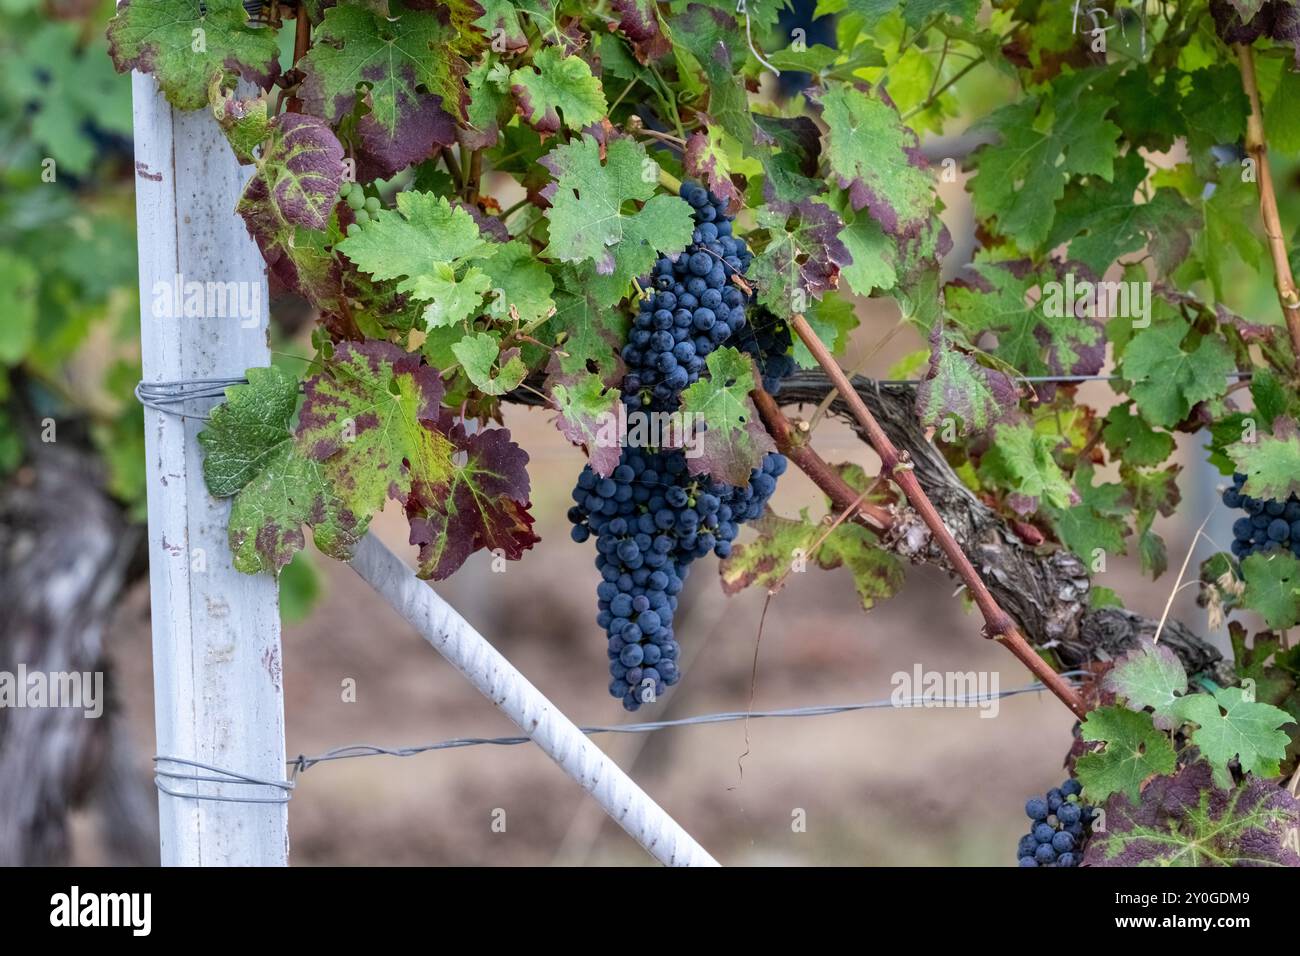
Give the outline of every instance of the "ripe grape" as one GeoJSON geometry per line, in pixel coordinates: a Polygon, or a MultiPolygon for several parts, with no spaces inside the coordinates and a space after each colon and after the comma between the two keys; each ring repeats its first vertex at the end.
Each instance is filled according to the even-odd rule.
{"type": "Polygon", "coordinates": [[[765,309],[759,308],[754,310],[750,324],[741,330],[739,348],[754,357],[758,365],[764,389],[773,395],[779,393],[782,380],[794,372],[796,367],[792,352],[793,340],[789,327],[780,319],[765,309]]]}
{"type": "Polygon", "coordinates": [[[1079,802],[1083,787],[1076,780],[1068,779],[1059,787],[1051,790],[1045,795],[1032,797],[1025,803],[1025,813],[1032,822],[1031,831],[1020,838],[1017,848],[1018,866],[1039,866],[1076,867],[1082,857],[1082,846],[1090,834],[1090,825],[1095,816],[1094,809],[1079,802]]]}
{"type": "Polygon", "coordinates": [[[1272,499],[1261,499],[1245,494],[1243,488],[1246,476],[1240,473],[1235,473],[1231,484],[1222,494],[1223,503],[1231,508],[1244,510],[1245,516],[1236,519],[1232,526],[1233,540],[1230,546],[1232,554],[1241,560],[1253,553],[1285,548],[1300,558],[1300,498],[1293,494],[1284,501],[1272,499]]]}

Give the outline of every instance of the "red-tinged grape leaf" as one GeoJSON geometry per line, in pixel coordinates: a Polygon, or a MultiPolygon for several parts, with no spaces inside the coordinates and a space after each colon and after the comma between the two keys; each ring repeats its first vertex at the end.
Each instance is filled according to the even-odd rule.
{"type": "Polygon", "coordinates": [[[528,40],[516,7],[525,7],[530,5],[510,0],[478,0],[484,12],[474,23],[486,36],[490,47],[497,52],[515,52],[526,50],[528,46],[528,40]]]}
{"type": "MultiPolygon", "coordinates": [[[[744,148],[756,142],[755,120],[750,110],[741,70],[745,56],[744,52],[739,52],[739,64],[733,58],[733,51],[745,51],[747,44],[743,25],[730,7],[719,8],[699,3],[690,3],[684,12],[671,18],[669,24],[673,44],[693,56],[702,69],[708,98],[693,105],[703,110],[744,148]]],[[[679,51],[679,70],[685,66],[679,51]]],[[[750,3],[751,17],[755,5],[750,3]]]]}
{"type": "Polygon", "coordinates": [[[719,565],[723,592],[733,595],[754,584],[768,591],[780,587],[790,574],[804,572],[810,563],[827,570],[843,566],[849,569],[864,610],[870,610],[877,602],[892,596],[903,584],[904,570],[898,558],[880,547],[878,539],[866,529],[851,522],[842,523],[827,535],[825,524],[810,521],[805,508],[799,520],[786,519],[769,512],[752,524],[759,537],[745,544],[734,546],[732,554],[719,565]]]}
{"type": "Polygon", "coordinates": [[[1253,776],[1228,790],[1212,786],[1210,766],[1200,760],[1179,770],[1176,775],[1159,777],[1150,783],[1137,803],[1117,793],[1104,804],[1106,826],[1104,832],[1093,832],[1082,863],[1086,866],[1300,866],[1300,856],[1288,839],[1300,822],[1300,805],[1284,788],[1253,776]]]}
{"type": "Polygon", "coordinates": [[[752,471],[762,463],[764,455],[775,450],[775,444],[765,430],[748,395],[755,385],[752,362],[749,357],[729,346],[711,352],[706,360],[708,378],[702,377],[681,393],[681,412],[697,425],[694,440],[698,446],[686,452],[688,472],[695,475],[706,474],[741,488],[748,482],[752,471]]]}
{"type": "Polygon", "coordinates": [[[1121,256],[1146,248],[1150,250],[1159,275],[1168,275],[1188,256],[1192,246],[1192,232],[1200,227],[1200,215],[1173,188],[1161,187],[1142,203],[1135,202],[1135,194],[1148,175],[1146,165],[1140,153],[1133,151],[1116,160],[1113,183],[1090,179],[1085,183],[1072,184],[1057,207],[1055,221],[1046,245],[1051,248],[1068,242],[1068,257],[1083,263],[1098,277],[1121,256]]]}
{"type": "Polygon", "coordinates": [[[493,428],[467,435],[463,426],[446,413],[439,426],[454,447],[453,466],[436,480],[416,479],[405,505],[411,529],[410,543],[419,546],[418,573],[423,579],[442,580],[452,575],[476,550],[500,551],[507,559],[517,560],[540,539],[532,530],[534,520],[529,511],[529,479],[526,469],[528,454],[512,441],[506,428],[493,428]]]}
{"type": "Polygon", "coordinates": [[[108,27],[109,53],[119,74],[134,70],[153,74],[169,103],[181,110],[199,109],[208,103],[209,88],[215,80],[229,88],[238,75],[267,89],[280,71],[275,30],[252,27],[240,0],[124,0],[108,27]]]}
{"type": "Polygon", "coordinates": [[[1226,376],[1234,369],[1231,353],[1220,336],[1200,337],[1199,342],[1188,341],[1191,329],[1185,321],[1176,318],[1161,320],[1137,332],[1124,350],[1119,371],[1132,385],[1130,392],[1140,413],[1150,424],[1161,427],[1171,427],[1184,419],[1196,403],[1221,396],[1226,388],[1226,376]]]}
{"type": "Polygon", "coordinates": [[[1167,731],[1175,729],[1183,721],[1177,714],[1178,703],[1187,690],[1187,675],[1179,657],[1166,645],[1143,642],[1140,646],[1127,654],[1114,665],[1105,677],[1105,689],[1126,700],[1130,709],[1141,710],[1148,707],[1152,709],[1154,725],[1159,729],[1167,731]]]}
{"type": "MultiPolygon", "coordinates": [[[[823,191],[823,182],[819,172],[821,153],[821,130],[810,117],[772,117],[752,113],[757,157],[763,167],[765,176],[764,193],[786,203],[794,203],[823,191]]],[[[743,151],[748,144],[740,142],[743,151]]]]}
{"type": "Polygon", "coordinates": [[[617,30],[629,39],[638,60],[643,64],[663,57],[673,48],[659,21],[655,0],[611,0],[610,8],[617,17],[617,30]]]}
{"type": "Polygon", "coordinates": [[[544,255],[566,262],[593,262],[597,275],[614,277],[614,301],[621,299],[634,277],[648,273],[659,255],[680,252],[692,238],[694,223],[691,207],[678,197],[656,193],[655,165],[642,146],[626,138],[611,139],[604,148],[592,135],[586,135],[554,150],[541,160],[557,180],[542,192],[551,205],[546,214],[549,220],[549,242],[544,255]],[[628,211],[632,202],[641,203],[639,210],[628,211]]]}
{"type": "Polygon", "coordinates": [[[1247,475],[1242,492],[1255,497],[1285,501],[1290,494],[1300,494],[1300,432],[1292,419],[1280,418],[1274,421],[1271,434],[1257,435],[1253,443],[1240,442],[1230,446],[1227,451],[1238,471],[1247,475]]]}
{"type": "Polygon", "coordinates": [[[592,73],[590,66],[578,56],[566,56],[556,47],[547,46],[538,51],[530,65],[518,68],[511,75],[511,89],[517,101],[519,115],[545,138],[558,132],[562,126],[572,130],[578,130],[597,122],[605,115],[607,107],[600,81],[592,73]]]}
{"type": "Polygon", "coordinates": [[[934,426],[947,419],[956,417],[962,433],[984,431],[1019,405],[1019,390],[1015,382],[1001,369],[989,367],[979,360],[980,352],[968,343],[956,332],[946,329],[941,314],[932,324],[929,338],[931,347],[929,365],[923,380],[917,388],[916,410],[922,424],[934,426]]]}
{"type": "Polygon", "coordinates": [[[1001,486],[1020,499],[1022,507],[1016,509],[1026,514],[1036,511],[1041,500],[1057,508],[1066,508],[1078,503],[1079,497],[1055,460],[1054,453],[1060,443],[1059,436],[1038,433],[1029,422],[1003,422],[994,426],[992,442],[980,461],[979,473],[982,478],[1001,486]]]}
{"type": "Polygon", "coordinates": [[[271,121],[268,98],[263,95],[250,98],[240,98],[222,89],[220,77],[215,77],[209,89],[210,104],[214,118],[225,135],[240,163],[246,165],[256,162],[255,150],[262,145],[270,134],[271,121]]]}
{"type": "Polygon", "coordinates": [[[429,329],[455,325],[479,313],[486,293],[493,285],[480,260],[493,254],[495,245],[485,240],[470,213],[433,194],[407,190],[397,193],[396,209],[381,209],[355,232],[337,245],[338,251],[377,280],[402,279],[395,288],[428,305],[424,308],[424,320],[429,329]]]}
{"type": "Polygon", "coordinates": [[[559,415],[556,421],[557,429],[572,443],[586,447],[592,469],[602,477],[608,477],[619,464],[622,452],[619,420],[620,392],[605,385],[597,375],[584,370],[573,375],[554,375],[548,381],[553,404],[559,415]]]}
{"type": "Polygon", "coordinates": [[[1120,129],[1104,117],[1116,103],[1113,97],[1098,87],[1099,71],[1091,70],[1075,73],[1063,73],[1054,80],[1048,93],[1028,97],[995,111],[980,127],[997,133],[999,142],[981,147],[973,156],[978,172],[970,183],[976,211],[981,218],[993,220],[998,233],[1014,240],[1025,251],[1040,247],[1051,233],[1057,204],[1064,194],[1066,182],[1071,175],[1092,175],[1106,181],[1111,180],[1120,129]]]}
{"type": "Polygon", "coordinates": [[[758,301],[782,319],[789,320],[796,314],[806,313],[812,301],[838,285],[840,269],[851,261],[851,255],[839,238],[844,223],[830,207],[812,200],[789,205],[770,196],[768,202],[756,211],[757,224],[767,235],[766,244],[750,265],[747,278],[758,288],[758,301]]]}
{"type": "Polygon", "coordinates": [[[472,384],[485,395],[501,395],[516,388],[527,375],[528,369],[520,357],[520,350],[516,348],[502,350],[496,337],[486,332],[479,332],[466,335],[450,347],[472,384]]]}
{"type": "Polygon", "coordinates": [[[1090,800],[1099,802],[1114,793],[1126,794],[1133,802],[1139,800],[1142,787],[1150,778],[1174,772],[1177,757],[1167,735],[1155,727],[1150,714],[1133,711],[1116,705],[1099,708],[1090,712],[1081,726],[1083,741],[1104,743],[1103,749],[1090,751],[1080,756],[1076,763],[1076,774],[1090,800]]]}
{"type": "MultiPolygon", "coordinates": [[[[300,113],[284,113],[269,123],[270,137],[260,159],[256,159],[256,172],[246,186],[238,208],[252,228],[252,221],[269,212],[285,226],[322,230],[328,225],[332,209],[337,201],[344,171],[342,147],[328,126],[317,118],[300,113]]],[[[256,232],[263,235],[279,231],[260,225],[256,232]]]]}
{"type": "MultiPolygon", "coordinates": [[[[944,296],[950,314],[971,341],[986,333],[996,334],[997,344],[993,354],[1028,377],[1055,374],[1094,375],[1104,366],[1106,341],[1101,325],[1091,318],[1078,317],[1056,297],[1048,296],[1031,303],[1028,298],[1031,290],[1045,283],[1044,277],[1033,270],[1028,262],[1027,261],[981,262],[971,265],[961,280],[948,285],[944,296]],[[1047,307],[1055,300],[1059,307],[1047,307]]],[[[1060,290],[1059,284],[1046,289],[1060,290]]]]}
{"type": "Polygon", "coordinates": [[[934,186],[915,131],[901,121],[897,111],[883,90],[844,83],[832,83],[821,94],[822,117],[827,126],[827,153],[832,171],[842,188],[846,188],[854,211],[866,209],[888,235],[898,237],[919,235],[929,218],[935,202],[934,186]]]}
{"type": "Polygon", "coordinates": [[[339,345],[323,372],[307,380],[297,435],[307,457],[320,463],[347,509],[367,519],[390,497],[405,503],[415,481],[428,486],[446,481],[452,470],[452,444],[437,426],[444,389],[438,371],[424,363],[420,356],[409,354],[388,343],[374,341],[339,345]]]}
{"type": "Polygon", "coordinates": [[[730,164],[723,138],[725,133],[720,126],[710,123],[705,116],[705,127],[695,132],[688,138],[683,160],[686,174],[704,183],[713,194],[726,202],[729,210],[734,214],[743,204],[743,196],[730,177],[730,164]]]}
{"type": "Polygon", "coordinates": [[[1250,554],[1242,563],[1242,572],[1246,585],[1242,600],[1245,606],[1260,613],[1270,628],[1290,628],[1300,621],[1300,562],[1287,550],[1273,549],[1266,552],[1250,554]]]}
{"type": "Polygon", "coordinates": [[[314,32],[312,48],[297,66],[306,74],[300,93],[306,110],[337,125],[354,112],[359,96],[368,108],[357,123],[364,171],[386,177],[431,155],[435,147],[456,143],[456,120],[464,117],[469,100],[463,83],[469,67],[459,54],[475,50],[483,38],[476,30],[456,30],[439,6],[432,12],[405,9],[393,0],[391,20],[354,3],[330,7],[314,32]]]}
{"type": "Polygon", "coordinates": [[[248,384],[227,388],[226,401],[213,409],[209,422],[197,438],[204,450],[204,476],[211,495],[234,498],[227,526],[234,567],[244,573],[267,571],[278,573],[304,545],[303,524],[312,526],[317,547],[334,557],[347,560],[367,524],[341,502],[324,475],[320,463],[305,456],[289,428],[298,400],[298,381],[276,367],[248,369],[248,384]]]}
{"type": "Polygon", "coordinates": [[[1289,740],[1288,734],[1277,728],[1295,722],[1289,714],[1277,707],[1250,699],[1240,687],[1226,687],[1215,692],[1190,694],[1179,699],[1173,711],[1176,717],[1199,725],[1190,738],[1212,768],[1215,785],[1223,789],[1231,787],[1232,775],[1228,764],[1236,758],[1242,771],[1270,777],[1279,774],[1279,762],[1285,755],[1289,740]]]}

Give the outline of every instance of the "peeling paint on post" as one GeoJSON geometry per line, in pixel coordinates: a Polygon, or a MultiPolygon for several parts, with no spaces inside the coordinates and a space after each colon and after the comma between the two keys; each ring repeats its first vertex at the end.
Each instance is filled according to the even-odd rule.
{"type": "MultiPolygon", "coordinates": [[[[202,456],[196,437],[204,422],[145,409],[150,576],[157,754],[209,764],[261,779],[282,780],[285,775],[284,715],[280,671],[280,628],[276,582],[268,575],[248,576],[233,570],[225,532],[230,503],[209,497],[202,476],[202,456]]],[[[208,111],[176,112],[166,103],[151,76],[133,73],[133,94],[143,377],[148,382],[242,375],[247,367],[268,365],[266,276],[262,258],[234,209],[249,170],[241,169],[208,111]],[[177,295],[177,282],[248,283],[261,308],[257,321],[239,314],[188,316],[154,308],[158,294],[177,295]]],[[[163,865],[287,865],[287,805],[187,799],[160,793],[160,831],[163,865]]],[[[267,796],[264,788],[170,779],[169,789],[213,795],[267,796]]],[[[206,407],[186,407],[186,411],[206,413],[206,407]]]]}

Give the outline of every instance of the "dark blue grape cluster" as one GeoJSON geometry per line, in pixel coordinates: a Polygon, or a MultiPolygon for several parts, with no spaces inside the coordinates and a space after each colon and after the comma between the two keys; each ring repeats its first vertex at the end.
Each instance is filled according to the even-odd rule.
{"type": "Polygon", "coordinates": [[[774,395],[779,393],[782,380],[795,372],[796,366],[792,353],[793,339],[790,326],[766,309],[757,308],[748,326],[740,334],[739,348],[753,357],[757,363],[764,390],[774,395]]]}
{"type": "Polygon", "coordinates": [[[1079,799],[1082,788],[1076,780],[1068,779],[1058,788],[1051,789],[1044,797],[1033,797],[1026,802],[1025,811],[1031,822],[1031,831],[1020,838],[1017,851],[1018,864],[1022,867],[1050,866],[1061,867],[1078,866],[1083,854],[1083,849],[1090,832],[1090,826],[1097,814],[1094,808],[1083,804],[1079,799]]]}
{"type": "Polygon", "coordinates": [[[580,475],[573,496],[576,503],[569,513],[574,541],[584,542],[594,535],[598,552],[596,561],[602,580],[597,589],[598,605],[597,623],[607,631],[612,693],[631,712],[645,702],[656,700],[679,679],[678,646],[672,626],[680,592],[692,561],[711,552],[726,558],[740,525],[761,515],[787,465],[784,456],[769,453],[743,489],[689,472],[684,452],[678,449],[661,451],[624,447],[620,463],[609,478],[601,478],[588,465],[580,475]]]}
{"type": "Polygon", "coordinates": [[[1245,510],[1246,515],[1234,521],[1231,551],[1240,560],[1253,553],[1274,549],[1287,549],[1300,559],[1300,499],[1293,493],[1284,501],[1257,498],[1241,493],[1247,475],[1235,472],[1232,485],[1223,492],[1222,499],[1227,507],[1245,510]]]}
{"type": "Polygon", "coordinates": [[[724,203],[698,184],[683,183],[679,195],[694,208],[695,228],[691,245],[676,256],[660,256],[650,277],[642,283],[647,292],[621,354],[628,368],[622,386],[623,401],[631,407],[659,410],[675,409],[680,392],[698,379],[709,354],[746,324],[745,294],[730,281],[731,275],[744,274],[753,257],[743,239],[732,235],[732,219],[726,214],[724,203]]]}

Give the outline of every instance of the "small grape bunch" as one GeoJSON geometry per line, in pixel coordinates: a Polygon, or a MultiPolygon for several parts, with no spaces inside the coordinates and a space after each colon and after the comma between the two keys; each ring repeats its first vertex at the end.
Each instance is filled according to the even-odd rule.
{"type": "Polygon", "coordinates": [[[381,210],[382,206],[380,199],[374,196],[367,197],[361,184],[354,182],[344,182],[340,188],[340,199],[346,203],[352,214],[354,222],[348,226],[346,232],[347,236],[353,236],[381,210]]]}
{"type": "Polygon", "coordinates": [[[1255,498],[1242,492],[1247,476],[1236,472],[1231,486],[1222,493],[1222,502],[1230,508],[1243,510],[1246,514],[1233,523],[1232,554],[1240,560],[1253,553],[1285,548],[1300,558],[1300,498],[1292,494],[1285,500],[1255,498]]]}
{"type": "Polygon", "coordinates": [[[1052,866],[1059,867],[1073,867],[1079,865],[1085,843],[1090,834],[1090,827],[1097,815],[1095,808],[1083,804],[1079,798],[1083,788],[1075,779],[1067,779],[1060,787],[1049,790],[1044,797],[1032,797],[1025,803],[1025,811],[1031,822],[1031,831],[1020,838],[1017,851],[1018,864],[1022,867],[1052,866]]]}

